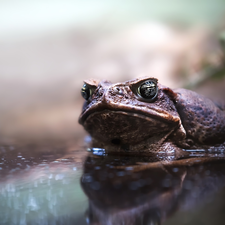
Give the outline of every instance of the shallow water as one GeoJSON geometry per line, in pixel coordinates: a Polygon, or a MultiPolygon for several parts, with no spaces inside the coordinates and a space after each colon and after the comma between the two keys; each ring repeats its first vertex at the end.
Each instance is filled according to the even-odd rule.
{"type": "Polygon", "coordinates": [[[96,225],[114,224],[118,225],[127,224],[143,225],[164,224],[224,224],[225,214],[225,161],[223,154],[211,155],[211,157],[196,157],[174,161],[164,159],[157,161],[150,157],[139,157],[105,156],[101,150],[90,154],[84,149],[76,150],[66,155],[61,147],[61,155],[58,150],[54,154],[43,151],[43,148],[31,146],[21,147],[1,145],[0,149],[1,153],[0,176],[0,224],[64,224],[91,224],[96,225]]]}

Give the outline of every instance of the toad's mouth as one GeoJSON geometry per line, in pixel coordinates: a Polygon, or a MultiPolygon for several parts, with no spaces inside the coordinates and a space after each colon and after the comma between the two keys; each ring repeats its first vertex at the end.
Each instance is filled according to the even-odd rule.
{"type": "Polygon", "coordinates": [[[90,133],[92,137],[103,142],[109,142],[115,144],[125,144],[127,143],[132,144],[137,143],[150,137],[155,136],[162,133],[168,133],[172,129],[176,127],[178,123],[172,124],[168,122],[155,117],[152,117],[148,115],[131,112],[112,110],[105,109],[100,111],[89,114],[86,118],[82,123],[85,129],[90,133]]]}
{"type": "Polygon", "coordinates": [[[115,102],[114,104],[108,105],[104,105],[104,106],[100,104],[95,106],[90,106],[89,108],[82,112],[79,118],[79,123],[83,125],[84,125],[85,121],[89,119],[90,116],[97,113],[103,113],[106,111],[118,113],[133,116],[131,115],[135,115],[135,117],[139,117],[147,120],[151,118],[154,119],[159,120],[164,123],[171,124],[179,124],[180,120],[179,115],[176,113],[168,112],[157,107],[147,107],[149,108],[139,106],[135,106],[129,107],[131,106],[121,104],[117,105],[115,102]]]}

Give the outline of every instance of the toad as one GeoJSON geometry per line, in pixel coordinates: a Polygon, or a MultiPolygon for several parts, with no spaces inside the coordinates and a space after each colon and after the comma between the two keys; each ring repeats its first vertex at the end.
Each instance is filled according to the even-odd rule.
{"type": "Polygon", "coordinates": [[[171,89],[158,83],[157,78],[147,77],[141,77],[121,83],[113,84],[107,81],[99,81],[95,79],[85,80],[81,92],[82,95],[85,100],[79,122],[92,137],[92,146],[106,149],[107,153],[146,154],[163,152],[168,154],[189,149],[208,149],[213,146],[220,146],[225,144],[225,104],[218,104],[209,99],[190,90],[182,89],[171,89]]]}

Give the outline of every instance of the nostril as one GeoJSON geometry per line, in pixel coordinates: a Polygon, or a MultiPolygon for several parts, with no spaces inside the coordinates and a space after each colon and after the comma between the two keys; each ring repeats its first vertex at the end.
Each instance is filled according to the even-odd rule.
{"type": "Polygon", "coordinates": [[[113,90],[116,94],[124,95],[123,94],[123,93],[122,89],[118,87],[114,87],[113,90]]]}

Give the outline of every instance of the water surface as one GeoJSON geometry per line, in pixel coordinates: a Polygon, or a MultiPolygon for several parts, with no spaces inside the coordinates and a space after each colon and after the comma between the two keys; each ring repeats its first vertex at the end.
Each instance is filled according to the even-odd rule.
{"type": "Polygon", "coordinates": [[[80,224],[91,224],[95,225],[99,224],[132,224],[136,225],[141,224],[145,225],[160,224],[224,224],[225,214],[225,162],[223,154],[197,157],[197,154],[191,158],[173,161],[166,158],[159,160],[147,157],[106,156],[101,150],[93,153],[88,152],[84,149],[76,149],[69,154],[64,152],[61,146],[61,152],[54,147],[47,154],[45,148],[32,145],[20,147],[13,145],[1,145],[0,180],[0,224],[80,224]]]}

